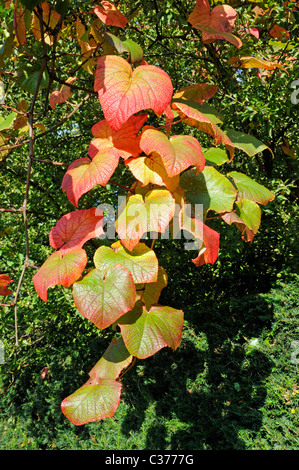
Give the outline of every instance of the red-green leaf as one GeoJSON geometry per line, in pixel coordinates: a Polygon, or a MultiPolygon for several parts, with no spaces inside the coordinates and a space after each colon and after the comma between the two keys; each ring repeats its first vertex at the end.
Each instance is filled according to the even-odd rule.
{"type": "Polygon", "coordinates": [[[135,285],[130,271],[125,267],[116,264],[102,271],[95,269],[90,272],[80,281],[75,283],[73,287],[73,295],[75,304],[82,315],[94,323],[98,328],[103,329],[115,322],[118,318],[131,309],[132,309],[135,303],[136,294],[135,285]]]}
{"type": "Polygon", "coordinates": [[[89,156],[93,159],[97,154],[98,152],[104,148],[113,148],[117,151],[119,155],[125,159],[129,158],[130,156],[137,157],[141,152],[139,145],[140,138],[136,136],[147,119],[147,114],[141,114],[143,115],[133,116],[117,131],[113,130],[109,125],[105,119],[95,124],[91,129],[92,133],[96,138],[91,141],[89,148],[89,156]]]}
{"type": "Polygon", "coordinates": [[[60,251],[53,253],[45,262],[33,277],[33,282],[37,293],[42,300],[47,301],[47,292],[48,288],[57,285],[61,285],[65,287],[70,287],[81,275],[87,263],[87,256],[85,250],[82,249],[78,249],[71,252],[64,254],[60,251]]]}
{"type": "Polygon", "coordinates": [[[61,407],[63,413],[69,421],[76,425],[82,425],[86,423],[96,421],[113,416],[118,406],[121,392],[121,383],[111,379],[89,379],[85,384],[70,396],[63,400],[61,407]]]}
{"type": "Polygon", "coordinates": [[[103,109],[105,119],[114,130],[119,130],[126,121],[134,114],[141,110],[152,109],[158,116],[162,114],[171,100],[173,89],[170,77],[161,69],[152,65],[141,65],[136,67],[133,72],[131,65],[120,56],[102,56],[98,61],[95,78],[94,89],[98,92],[99,100],[103,109]]]}
{"type": "Polygon", "coordinates": [[[119,241],[111,245],[111,247],[102,246],[96,250],[94,257],[94,264],[98,270],[103,270],[112,265],[119,264],[130,270],[133,277],[134,283],[143,283],[154,282],[157,280],[158,270],[158,261],[154,251],[149,248],[145,243],[138,243],[132,251],[128,251],[119,241]]]}
{"type": "Polygon", "coordinates": [[[49,236],[49,241],[52,248],[61,249],[60,251],[65,254],[66,252],[75,250],[82,247],[87,241],[103,234],[103,212],[95,208],[90,209],[74,211],[63,216],[52,229],[49,236]]]}
{"type": "Polygon", "coordinates": [[[237,215],[235,211],[232,211],[232,212],[221,214],[221,218],[229,225],[234,224],[242,233],[242,239],[247,242],[252,242],[254,237],[254,234],[252,230],[250,230],[240,217],[237,215]]]}
{"type": "Polygon", "coordinates": [[[122,337],[118,339],[113,338],[109,346],[101,358],[89,373],[89,375],[91,378],[96,380],[100,378],[111,379],[117,379],[121,371],[125,368],[131,363],[133,358],[128,351],[123,341],[122,337]]]}
{"type": "Polygon", "coordinates": [[[141,136],[140,143],[141,148],[148,156],[152,153],[157,153],[160,155],[168,175],[171,177],[177,175],[190,166],[196,166],[198,173],[202,171],[205,165],[205,159],[198,141],[195,137],[187,135],[175,135],[168,138],[167,135],[155,129],[145,129],[141,136]]]}
{"type": "Polygon", "coordinates": [[[234,145],[226,134],[217,126],[217,122],[220,123],[219,118],[216,114],[212,115],[210,111],[213,109],[211,107],[207,108],[206,104],[201,105],[194,102],[189,101],[185,100],[181,100],[180,102],[176,101],[172,103],[172,108],[176,110],[183,121],[189,125],[197,128],[203,132],[211,135],[214,139],[216,145],[223,144],[228,150],[230,154],[230,158],[232,159],[234,155],[234,145]]]}
{"type": "Polygon", "coordinates": [[[104,148],[99,150],[92,160],[87,157],[80,158],[71,163],[64,176],[62,183],[62,190],[65,191],[70,202],[77,207],[78,205],[78,201],[82,195],[92,189],[97,185],[105,186],[114,172],[119,162],[119,153],[113,148],[104,148]]]}
{"type": "Polygon", "coordinates": [[[184,317],[184,312],[170,307],[160,306],[154,306],[149,311],[138,301],[134,309],[129,312],[120,319],[119,324],[126,347],[130,353],[138,358],[143,359],[148,357],[154,354],[162,348],[168,346],[175,350],[179,345],[181,340],[184,317]]]}
{"type": "Polygon", "coordinates": [[[108,1],[104,0],[101,3],[102,7],[98,6],[95,7],[94,10],[95,13],[100,19],[104,24],[118,27],[125,28],[125,27],[128,22],[127,18],[122,14],[114,4],[108,1]]]}
{"type": "Polygon", "coordinates": [[[7,285],[13,282],[14,282],[8,275],[2,274],[0,276],[0,295],[2,296],[6,296],[12,293],[12,291],[11,290],[7,288],[7,285]]]}

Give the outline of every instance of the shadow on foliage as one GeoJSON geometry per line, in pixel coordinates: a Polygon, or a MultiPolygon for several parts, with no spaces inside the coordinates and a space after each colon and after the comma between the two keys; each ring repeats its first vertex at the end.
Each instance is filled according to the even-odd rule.
{"type": "Polygon", "coordinates": [[[212,305],[204,310],[191,305],[183,307],[187,324],[180,347],[174,352],[167,348],[163,349],[154,356],[144,361],[141,369],[137,367],[134,373],[130,372],[124,381],[125,400],[131,402],[131,410],[123,421],[122,432],[126,435],[147,425],[146,449],[173,450],[193,450],[210,449],[214,450],[235,449],[245,449],[239,431],[257,432],[261,425],[262,415],[261,409],[266,397],[265,379],[269,375],[272,364],[257,348],[248,347],[249,339],[257,338],[261,332],[272,320],[272,307],[258,296],[249,296],[217,305],[212,305]],[[148,409],[152,404],[153,424],[144,424],[148,418],[148,409]]]}

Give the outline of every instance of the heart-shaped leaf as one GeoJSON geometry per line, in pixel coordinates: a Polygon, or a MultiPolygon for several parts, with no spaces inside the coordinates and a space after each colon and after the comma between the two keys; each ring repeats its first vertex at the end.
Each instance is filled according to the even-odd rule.
{"type": "Polygon", "coordinates": [[[168,346],[175,350],[179,345],[181,340],[184,318],[184,314],[182,310],[177,310],[170,307],[160,306],[154,306],[149,311],[138,301],[134,309],[129,312],[120,319],[119,324],[126,347],[130,353],[138,358],[143,359],[148,357],[154,354],[162,348],[168,346]]]}
{"type": "Polygon", "coordinates": [[[160,186],[165,186],[171,193],[178,187],[179,183],[179,175],[171,177],[168,175],[164,165],[162,159],[159,154],[153,152],[149,157],[145,157],[141,156],[139,157],[126,160],[125,164],[130,168],[130,170],[137,180],[138,180],[145,186],[152,184],[160,186]]]}
{"type": "Polygon", "coordinates": [[[118,406],[121,392],[121,383],[110,379],[89,379],[86,383],[70,396],[63,400],[61,407],[63,413],[69,421],[76,425],[81,425],[113,416],[118,406]]]}
{"type": "Polygon", "coordinates": [[[135,285],[130,271],[122,266],[116,264],[102,271],[95,269],[88,273],[82,280],[75,283],[73,287],[73,295],[75,304],[81,314],[95,324],[98,328],[103,329],[109,326],[125,313],[134,307],[136,295],[135,285]]]}
{"type": "Polygon", "coordinates": [[[64,254],[60,251],[53,253],[45,262],[33,277],[33,282],[37,293],[42,300],[47,301],[47,292],[48,288],[57,285],[61,285],[65,287],[70,287],[81,275],[87,263],[87,256],[85,250],[81,249],[77,249],[75,250],[64,254]]]}
{"type": "Polygon", "coordinates": [[[60,248],[61,253],[64,253],[75,250],[82,247],[87,241],[103,234],[103,212],[95,208],[90,209],[74,211],[63,216],[52,229],[49,236],[49,241],[52,248],[58,249],[60,248]]]}
{"type": "Polygon", "coordinates": [[[147,114],[141,114],[143,115],[133,116],[117,131],[113,130],[109,125],[105,119],[95,124],[91,129],[92,133],[96,138],[92,140],[89,149],[89,155],[92,159],[96,156],[98,152],[104,148],[114,148],[120,156],[126,159],[132,156],[137,157],[141,152],[139,145],[139,138],[137,135],[147,118],[147,114]]]}
{"type": "Polygon", "coordinates": [[[62,183],[62,189],[66,194],[70,202],[78,208],[78,201],[82,195],[92,189],[97,185],[105,186],[114,172],[119,162],[119,153],[113,148],[104,148],[99,150],[91,161],[87,156],[76,160],[70,164],[64,176],[62,183]]]}
{"type": "Polygon", "coordinates": [[[132,251],[128,251],[119,241],[112,244],[111,248],[104,246],[102,246],[96,250],[94,257],[94,264],[98,270],[103,270],[110,266],[117,264],[121,265],[130,270],[133,277],[134,283],[143,283],[154,282],[157,280],[158,272],[158,261],[154,251],[149,248],[145,243],[138,243],[132,251]]]}
{"type": "Polygon", "coordinates": [[[168,175],[171,177],[177,175],[190,166],[196,166],[198,173],[202,171],[205,165],[205,159],[199,143],[195,137],[187,135],[175,135],[168,138],[167,135],[155,129],[145,129],[141,136],[140,143],[141,148],[148,156],[152,153],[157,153],[160,155],[168,175]]]}
{"type": "Polygon", "coordinates": [[[170,77],[161,69],[152,65],[141,65],[132,70],[131,66],[124,58],[117,56],[111,56],[107,55],[102,57],[98,60],[95,78],[94,88],[98,93],[99,98],[104,114],[105,119],[114,130],[119,130],[126,121],[134,114],[142,110],[151,109],[158,115],[162,114],[171,100],[173,89],[170,77]]]}

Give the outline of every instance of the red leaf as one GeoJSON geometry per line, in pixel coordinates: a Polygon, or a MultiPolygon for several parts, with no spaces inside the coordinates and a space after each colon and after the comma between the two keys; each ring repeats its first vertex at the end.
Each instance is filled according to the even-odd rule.
{"type": "Polygon", "coordinates": [[[101,4],[104,7],[96,6],[94,9],[95,14],[97,15],[104,24],[118,27],[125,28],[125,27],[128,22],[127,18],[121,13],[113,3],[106,1],[102,1],[101,4]]]}
{"type": "Polygon", "coordinates": [[[60,251],[62,254],[79,249],[90,239],[97,237],[103,234],[103,212],[92,207],[91,209],[75,211],[67,214],[62,217],[52,229],[49,236],[49,241],[52,248],[57,249],[61,248],[60,251]]]}
{"type": "Polygon", "coordinates": [[[47,301],[47,292],[48,288],[57,285],[61,285],[65,287],[70,287],[81,275],[87,263],[87,256],[85,250],[80,249],[64,254],[60,251],[53,253],[45,262],[33,277],[33,282],[37,293],[42,300],[47,301]]]}
{"type": "Polygon", "coordinates": [[[204,245],[196,258],[192,260],[197,267],[206,264],[211,263],[209,264],[214,264],[218,256],[220,236],[219,233],[215,231],[206,225],[202,223],[203,239],[203,243],[204,245]]]}
{"type": "Polygon", "coordinates": [[[89,157],[94,158],[100,149],[111,147],[115,149],[122,158],[126,159],[131,156],[136,157],[142,152],[139,146],[139,137],[136,136],[147,119],[147,114],[142,114],[144,115],[133,116],[117,131],[113,130],[109,125],[105,119],[95,124],[92,128],[92,134],[97,138],[91,141],[89,148],[89,157]]]}
{"type": "Polygon", "coordinates": [[[202,41],[205,43],[209,43],[219,39],[224,39],[241,48],[242,43],[239,38],[236,37],[231,34],[234,28],[237,16],[237,12],[229,5],[217,5],[210,13],[210,8],[208,0],[197,0],[196,5],[189,17],[188,20],[196,29],[202,29],[202,41]]]}
{"type": "Polygon", "coordinates": [[[12,293],[13,292],[9,289],[7,287],[8,284],[13,282],[15,281],[11,280],[9,276],[4,274],[1,274],[0,277],[0,295],[2,296],[6,296],[12,293]]]}
{"type": "Polygon", "coordinates": [[[114,130],[119,130],[126,121],[134,114],[142,110],[151,109],[158,115],[162,115],[171,100],[173,89],[170,77],[161,69],[152,65],[141,65],[137,67],[133,71],[131,66],[123,57],[106,55],[102,57],[98,60],[95,78],[94,89],[98,92],[99,100],[103,109],[105,119],[114,130]]]}
{"type": "Polygon", "coordinates": [[[141,136],[140,145],[141,149],[148,155],[155,152],[160,155],[168,175],[171,177],[177,175],[190,166],[196,166],[198,173],[202,171],[205,165],[205,159],[198,140],[194,137],[187,135],[174,135],[169,138],[163,133],[155,129],[146,129],[141,136]]]}
{"type": "MultiPolygon", "coordinates": [[[[61,89],[60,90],[56,90],[53,92],[51,94],[49,102],[51,108],[54,110],[56,106],[56,104],[65,102],[72,96],[72,92],[70,87],[66,85],[62,85],[61,89]]],[[[78,79],[75,77],[69,77],[71,78],[67,79],[67,83],[71,84],[78,79]]]]}
{"type": "Polygon", "coordinates": [[[90,190],[99,184],[105,186],[114,172],[119,162],[119,156],[117,151],[113,148],[104,148],[99,150],[92,160],[87,157],[85,157],[75,160],[68,168],[62,182],[62,190],[65,191],[70,202],[78,208],[78,201],[82,195],[90,190]]]}

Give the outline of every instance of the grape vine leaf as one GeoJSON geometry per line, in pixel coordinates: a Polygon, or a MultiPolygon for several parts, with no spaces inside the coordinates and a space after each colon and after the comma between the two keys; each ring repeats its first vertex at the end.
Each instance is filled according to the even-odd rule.
{"type": "Polygon", "coordinates": [[[76,249],[76,250],[63,254],[62,252],[58,251],[52,254],[44,263],[33,277],[33,283],[40,298],[46,302],[47,300],[47,292],[48,288],[57,285],[61,285],[65,287],[70,287],[81,275],[87,263],[87,256],[85,250],[81,249],[76,249]]]}
{"type": "Polygon", "coordinates": [[[162,348],[168,346],[174,350],[178,348],[181,340],[184,318],[184,314],[182,310],[177,310],[173,308],[164,306],[153,306],[148,312],[139,300],[133,310],[122,316],[118,322],[124,342],[130,354],[140,359],[144,359],[154,354],[162,348]]]}
{"type": "Polygon", "coordinates": [[[139,65],[133,71],[131,66],[123,57],[108,55],[100,58],[97,63],[94,86],[94,90],[98,92],[99,100],[103,110],[104,116],[110,126],[115,130],[119,130],[126,121],[134,114],[142,110],[151,109],[158,115],[162,115],[165,109],[171,100],[173,89],[171,79],[165,71],[153,65],[139,65]]]}
{"type": "Polygon", "coordinates": [[[132,309],[135,303],[136,291],[132,275],[128,269],[120,265],[116,264],[108,267],[102,271],[95,269],[91,271],[81,280],[75,283],[73,287],[73,296],[75,304],[81,314],[95,324],[99,329],[103,329],[109,326],[125,313],[132,309]]]}
{"type": "Polygon", "coordinates": [[[95,267],[99,270],[103,270],[110,266],[117,264],[122,265],[130,271],[132,275],[134,283],[151,283],[157,281],[158,271],[158,261],[154,251],[148,247],[145,243],[139,242],[132,251],[128,251],[121,243],[119,240],[111,245],[111,247],[102,246],[97,249],[94,255],[94,261],[95,267]]]}
{"type": "Polygon", "coordinates": [[[168,138],[166,134],[155,129],[150,128],[145,130],[141,135],[140,144],[141,149],[148,155],[155,153],[160,155],[168,176],[171,177],[178,175],[184,170],[191,166],[196,166],[198,174],[202,171],[205,165],[205,159],[199,143],[195,137],[187,135],[174,135],[168,138]]]}
{"type": "Polygon", "coordinates": [[[90,209],[80,210],[68,213],[61,217],[54,227],[50,230],[49,240],[51,247],[55,249],[60,249],[60,252],[64,254],[82,247],[87,241],[103,234],[103,211],[96,208],[92,208],[90,209]]]}
{"type": "Polygon", "coordinates": [[[131,156],[136,157],[141,153],[141,150],[139,144],[140,137],[136,136],[147,119],[147,114],[138,115],[130,117],[126,123],[117,131],[113,130],[109,125],[105,119],[93,125],[91,130],[93,135],[96,138],[91,141],[88,152],[90,157],[94,158],[101,149],[110,147],[115,149],[122,158],[126,159],[131,156]]]}
{"type": "Polygon", "coordinates": [[[128,351],[125,345],[122,337],[118,338],[114,337],[103,355],[93,368],[89,373],[89,376],[93,379],[105,378],[106,379],[117,379],[121,371],[128,366],[129,366],[132,361],[133,357],[128,351]]]}
{"type": "Polygon", "coordinates": [[[84,157],[76,160],[70,164],[64,176],[62,183],[62,189],[66,194],[70,202],[78,208],[78,202],[81,196],[93,188],[97,185],[105,186],[114,172],[119,163],[119,153],[114,148],[110,147],[101,149],[97,152],[92,160],[88,157],[84,157]]]}
{"type": "Polygon", "coordinates": [[[88,422],[92,422],[113,416],[118,406],[122,387],[120,382],[112,379],[90,379],[86,383],[75,392],[63,400],[61,407],[63,413],[69,421],[76,425],[82,425],[88,422]]]}

